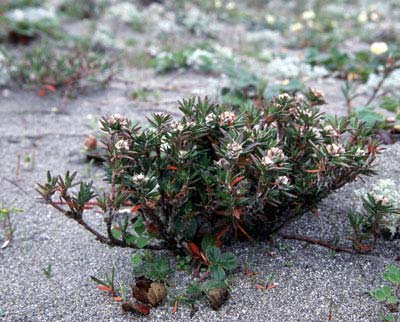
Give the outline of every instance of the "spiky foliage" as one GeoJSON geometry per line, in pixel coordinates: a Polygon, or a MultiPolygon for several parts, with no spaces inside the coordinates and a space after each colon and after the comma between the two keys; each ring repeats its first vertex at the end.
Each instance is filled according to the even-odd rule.
{"type": "MultiPolygon", "coordinates": [[[[131,223],[122,227],[115,213],[122,205],[131,205],[134,218],[142,217],[145,221],[147,229],[172,248],[179,247],[186,241],[198,242],[207,234],[228,239],[234,236],[251,238],[257,236],[267,236],[292,219],[315,207],[318,202],[332,191],[354,180],[360,175],[373,175],[372,164],[378,151],[378,143],[370,139],[370,131],[359,122],[342,119],[327,120],[314,105],[321,103],[308,94],[309,100],[283,94],[264,105],[256,107],[249,105],[234,110],[199,99],[184,100],[179,107],[184,117],[175,122],[170,114],[153,114],[149,121],[149,127],[143,130],[119,114],[101,119],[101,129],[106,147],[106,179],[111,185],[110,195],[97,202],[104,210],[108,232],[114,226],[129,232],[131,223]]],[[[50,183],[49,188],[42,184],[40,192],[51,205],[59,189],[50,183]]],[[[103,239],[108,243],[136,247],[123,238],[117,241],[111,234],[103,239]]],[[[69,199],[61,196],[68,203],[69,199]]]]}

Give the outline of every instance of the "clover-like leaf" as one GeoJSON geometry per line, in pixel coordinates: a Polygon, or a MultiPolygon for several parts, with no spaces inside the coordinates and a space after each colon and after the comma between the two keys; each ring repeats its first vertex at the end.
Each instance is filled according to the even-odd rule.
{"type": "Polygon", "coordinates": [[[221,252],[220,252],[219,248],[215,247],[216,246],[212,246],[207,248],[206,254],[208,259],[211,263],[219,263],[220,261],[221,252]]]}
{"type": "Polygon", "coordinates": [[[228,253],[223,253],[220,257],[220,264],[227,270],[232,270],[236,268],[237,266],[237,260],[236,256],[232,253],[230,252],[226,252],[228,253]]]}
{"type": "Polygon", "coordinates": [[[224,280],[225,278],[225,273],[224,269],[220,266],[216,265],[212,265],[208,268],[210,269],[211,277],[216,280],[224,280]]]}

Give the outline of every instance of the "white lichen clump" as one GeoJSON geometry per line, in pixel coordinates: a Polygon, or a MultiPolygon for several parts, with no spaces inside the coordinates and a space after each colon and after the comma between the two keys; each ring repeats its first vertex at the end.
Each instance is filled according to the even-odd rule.
{"type": "Polygon", "coordinates": [[[22,22],[37,23],[46,20],[55,20],[58,18],[53,10],[52,10],[41,7],[27,7],[20,9],[15,9],[8,12],[4,15],[10,20],[16,22],[22,22]]]}
{"type": "Polygon", "coordinates": [[[280,79],[301,78],[312,79],[316,79],[321,78],[329,74],[329,71],[325,67],[317,66],[312,66],[302,61],[296,57],[287,57],[283,58],[279,57],[272,60],[267,67],[267,74],[274,78],[280,79]]]}

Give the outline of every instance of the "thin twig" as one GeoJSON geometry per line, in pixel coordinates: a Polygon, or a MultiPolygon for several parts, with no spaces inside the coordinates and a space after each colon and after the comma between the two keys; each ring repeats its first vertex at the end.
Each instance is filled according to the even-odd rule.
{"type": "Polygon", "coordinates": [[[328,248],[337,252],[343,252],[353,254],[362,254],[364,253],[359,253],[354,250],[347,248],[341,247],[330,243],[326,241],[314,239],[306,236],[295,235],[291,235],[281,234],[280,236],[285,239],[303,241],[308,242],[308,243],[322,246],[328,248]]]}

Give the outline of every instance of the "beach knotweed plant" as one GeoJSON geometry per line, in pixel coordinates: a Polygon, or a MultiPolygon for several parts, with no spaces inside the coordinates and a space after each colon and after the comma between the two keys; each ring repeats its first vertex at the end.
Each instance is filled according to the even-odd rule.
{"type": "Polygon", "coordinates": [[[39,90],[38,94],[43,97],[47,91],[54,92],[60,88],[65,94],[71,95],[75,95],[79,92],[89,87],[98,87],[107,86],[114,75],[116,71],[116,66],[115,61],[101,53],[97,52],[88,45],[76,40],[69,49],[59,50],[51,46],[47,43],[42,44],[27,51],[22,59],[15,61],[11,73],[13,80],[22,85],[39,90]]]}
{"type": "Polygon", "coordinates": [[[396,185],[394,181],[389,179],[381,179],[368,192],[364,189],[360,189],[355,192],[356,196],[362,200],[362,206],[355,211],[349,213],[349,218],[354,234],[354,243],[359,245],[363,240],[367,240],[370,236],[374,237],[375,242],[378,237],[382,235],[385,237],[396,238],[400,235],[400,194],[398,185],[396,185]]]}
{"type": "MultiPolygon", "coordinates": [[[[45,202],[51,205],[95,235],[100,242],[113,246],[140,248],[166,248],[183,251],[189,245],[200,244],[204,236],[211,235],[217,239],[218,245],[234,238],[266,238],[279,229],[287,222],[316,207],[317,203],[331,192],[356,179],[361,175],[370,175],[374,173],[372,165],[380,145],[370,138],[370,132],[361,122],[344,119],[326,119],[316,106],[317,101],[282,94],[258,107],[247,105],[234,109],[211,103],[207,100],[191,99],[182,101],[179,107],[184,116],[179,120],[174,120],[170,114],[155,113],[148,119],[149,126],[143,129],[123,116],[116,114],[100,119],[100,125],[106,150],[105,179],[110,185],[109,192],[98,196],[90,182],[75,182],[75,175],[53,176],[48,172],[47,182],[36,187],[45,202]],[[94,206],[101,208],[105,225],[105,232],[97,230],[85,218],[85,211],[94,206]]],[[[216,260],[216,266],[225,267],[216,260]]]]}

